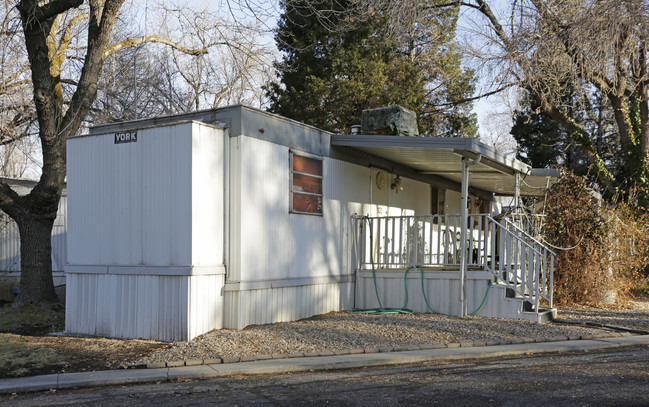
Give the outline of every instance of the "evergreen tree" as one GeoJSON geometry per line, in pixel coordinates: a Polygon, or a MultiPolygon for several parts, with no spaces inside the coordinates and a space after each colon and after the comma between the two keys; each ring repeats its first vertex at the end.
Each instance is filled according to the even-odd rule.
{"type": "MultiPolygon", "coordinates": [[[[514,114],[514,123],[510,133],[518,143],[519,147],[518,158],[536,168],[544,168],[562,166],[580,175],[587,175],[589,168],[589,163],[587,155],[574,141],[563,126],[549,117],[544,113],[535,99],[528,95],[522,99],[520,107],[514,114]]],[[[596,147],[598,154],[606,163],[613,173],[619,173],[621,165],[619,150],[611,108],[597,92],[590,92],[584,88],[580,89],[574,86],[565,86],[562,90],[564,95],[561,104],[569,114],[571,119],[587,130],[593,143],[596,147]]]]}
{"type": "Polygon", "coordinates": [[[282,61],[276,63],[279,80],[268,85],[266,90],[270,100],[270,111],[334,132],[348,132],[351,125],[360,124],[361,110],[396,104],[415,111],[420,116],[420,132],[429,135],[456,135],[473,136],[477,133],[476,119],[469,104],[458,106],[450,105],[438,108],[449,101],[464,99],[473,92],[472,72],[461,70],[459,55],[451,45],[458,10],[448,8],[436,18],[430,17],[413,27],[401,27],[396,35],[393,27],[388,27],[386,15],[378,11],[365,18],[355,20],[345,12],[349,2],[331,0],[314,3],[303,0],[287,0],[283,2],[284,12],[280,18],[275,39],[279,48],[284,53],[282,61]],[[327,25],[321,24],[321,15],[314,11],[314,7],[329,11],[327,25]]]}

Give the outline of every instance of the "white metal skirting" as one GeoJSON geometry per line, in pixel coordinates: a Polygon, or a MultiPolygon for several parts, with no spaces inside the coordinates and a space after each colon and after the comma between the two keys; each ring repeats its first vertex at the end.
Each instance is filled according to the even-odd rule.
{"type": "Polygon", "coordinates": [[[120,338],[143,338],[167,341],[178,341],[189,340],[212,329],[221,328],[223,319],[223,295],[224,275],[193,275],[187,276],[167,275],[99,274],[81,273],[67,273],[66,305],[66,332],[120,338]]]}
{"type": "Polygon", "coordinates": [[[333,311],[349,310],[353,308],[354,282],[350,281],[328,283],[254,289],[225,291],[225,312],[224,327],[231,329],[242,329],[249,325],[293,321],[304,318],[333,311]]]}
{"type": "MultiPolygon", "coordinates": [[[[371,271],[359,271],[356,308],[378,308],[379,304],[376,295],[377,290],[383,308],[398,308],[405,307],[410,310],[420,313],[435,312],[451,315],[461,315],[460,288],[459,271],[425,271],[423,289],[422,284],[421,273],[419,269],[414,269],[409,272],[404,284],[405,270],[397,271],[384,271],[380,270],[376,272],[376,291],[374,287],[374,279],[371,271]],[[406,283],[408,299],[406,303],[406,283]]],[[[492,280],[489,272],[468,272],[466,283],[467,313],[472,313],[480,307],[475,315],[488,317],[520,319],[522,312],[522,304],[520,300],[505,298],[504,291],[497,287],[492,287],[487,295],[488,284],[492,280]],[[480,306],[484,298],[484,304],[480,306]]]]}

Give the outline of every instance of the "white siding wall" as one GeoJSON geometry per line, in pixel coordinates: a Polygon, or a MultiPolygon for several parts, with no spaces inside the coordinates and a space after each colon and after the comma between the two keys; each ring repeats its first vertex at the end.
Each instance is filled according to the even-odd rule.
{"type": "Polygon", "coordinates": [[[187,300],[187,279],[180,276],[114,275],[82,274],[69,273],[67,287],[67,294],[66,311],[66,331],[70,332],[112,337],[135,338],[148,338],[162,340],[179,340],[187,337],[187,316],[185,312],[187,300]]]}
{"type": "Polygon", "coordinates": [[[76,138],[68,142],[68,186],[70,215],[66,331],[125,338],[149,338],[165,340],[187,340],[223,324],[224,246],[224,130],[196,123],[188,122],[170,126],[139,130],[136,143],[114,144],[113,134],[76,138]]]}
{"type": "MultiPolygon", "coordinates": [[[[259,139],[240,136],[233,139],[231,146],[231,204],[232,240],[225,303],[225,327],[241,329],[247,325],[291,320],[336,310],[349,309],[354,306],[353,281],[355,269],[352,214],[371,214],[371,169],[325,157],[323,163],[323,216],[317,216],[289,213],[289,148],[259,139]]],[[[388,200],[391,210],[399,214],[430,213],[430,186],[402,177],[402,189],[397,193],[390,189],[388,200]]]]}
{"type": "Polygon", "coordinates": [[[431,214],[431,204],[430,185],[411,179],[400,177],[401,181],[401,189],[397,190],[390,187],[396,177],[394,174],[390,174],[386,188],[388,188],[388,193],[389,215],[394,216],[419,215],[431,214]]]}
{"type": "Polygon", "coordinates": [[[66,311],[66,331],[70,332],[121,338],[142,338],[168,341],[189,340],[209,330],[222,327],[222,299],[223,275],[172,276],[69,273],[67,277],[67,292],[73,294],[67,296],[66,311]]]}
{"type": "Polygon", "coordinates": [[[224,146],[225,140],[223,135],[216,135],[213,128],[193,123],[192,136],[192,177],[191,204],[191,231],[192,265],[197,266],[204,266],[220,265],[224,263],[224,206],[225,186],[224,177],[225,167],[224,146]]]}
{"type": "Polygon", "coordinates": [[[254,281],[276,279],[288,277],[296,242],[291,234],[288,218],[288,148],[249,137],[238,137],[240,144],[240,159],[238,165],[241,172],[240,181],[240,243],[241,248],[240,261],[240,280],[245,281],[250,280],[254,281]]]}
{"type": "Polygon", "coordinates": [[[243,163],[238,168],[242,174],[236,179],[240,186],[240,251],[240,271],[237,281],[255,281],[322,276],[334,276],[352,273],[351,252],[352,225],[351,216],[355,213],[362,213],[368,207],[362,203],[369,201],[369,169],[327,158],[323,162],[324,191],[323,216],[317,216],[289,213],[289,151],[287,147],[247,137],[239,137],[240,154],[243,163]]]}
{"type": "Polygon", "coordinates": [[[446,190],[445,193],[445,214],[450,215],[461,214],[461,193],[456,191],[446,190]]]}
{"type": "Polygon", "coordinates": [[[224,327],[234,329],[242,329],[249,325],[296,320],[337,310],[351,309],[353,305],[353,297],[354,285],[353,281],[315,284],[299,285],[242,290],[226,291],[225,308],[226,309],[224,327]]]}
{"type": "Polygon", "coordinates": [[[74,265],[96,264],[109,265],[191,265],[191,123],[181,125],[139,130],[137,143],[114,144],[114,136],[110,134],[72,139],[68,146],[69,246],[68,263],[74,265]]]}

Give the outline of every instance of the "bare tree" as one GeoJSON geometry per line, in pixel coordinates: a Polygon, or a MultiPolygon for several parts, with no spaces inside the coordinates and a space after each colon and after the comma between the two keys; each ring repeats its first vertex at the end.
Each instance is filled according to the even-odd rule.
{"type": "Polygon", "coordinates": [[[99,83],[99,92],[90,120],[95,123],[179,113],[232,104],[244,104],[260,107],[264,105],[263,92],[258,91],[273,73],[269,68],[276,48],[268,41],[264,42],[264,30],[246,21],[235,21],[209,9],[194,10],[165,3],[159,5],[147,15],[147,27],[134,30],[127,20],[117,31],[121,39],[149,35],[170,39],[177,43],[182,42],[193,49],[210,49],[209,53],[194,55],[175,47],[150,45],[144,48],[138,46],[113,54],[107,58],[103,75],[99,83]]]}
{"type": "Polygon", "coordinates": [[[612,187],[624,180],[617,179],[600,155],[597,146],[586,127],[572,118],[569,111],[571,106],[561,103],[567,87],[576,86],[593,89],[606,98],[612,107],[617,128],[624,162],[622,177],[633,184],[646,186],[646,177],[649,166],[649,109],[647,103],[647,45],[649,38],[649,4],[640,0],[602,0],[593,2],[585,0],[516,0],[506,15],[500,15],[492,9],[488,0],[462,1],[462,4],[478,12],[488,23],[484,30],[478,32],[489,46],[475,53],[499,68],[502,76],[514,81],[529,92],[539,105],[544,113],[564,127],[572,139],[585,153],[602,178],[612,187]]]}
{"type": "MultiPolygon", "coordinates": [[[[28,195],[20,195],[7,184],[0,182],[0,209],[15,221],[19,229],[21,248],[21,288],[15,303],[48,303],[56,301],[51,275],[51,232],[66,175],[66,140],[85,126],[88,114],[92,111],[98,92],[103,95],[98,103],[110,108],[106,118],[133,118],[127,115],[139,112],[135,103],[147,101],[140,111],[154,114],[184,111],[227,101],[238,102],[249,100],[254,84],[263,68],[253,61],[264,56],[256,36],[253,40],[244,30],[236,41],[219,32],[220,20],[209,21],[215,14],[190,13],[185,6],[168,9],[167,18],[177,18],[168,31],[144,32],[129,28],[138,27],[138,23],[119,13],[126,0],[1,0],[2,16],[0,23],[0,146],[6,145],[5,151],[0,151],[0,163],[6,170],[4,175],[20,175],[26,162],[33,159],[41,168],[39,181],[28,195]],[[129,67],[141,56],[152,80],[139,88],[147,92],[147,97],[137,96],[136,87],[112,86],[110,79],[127,78],[129,67]],[[220,58],[207,59],[208,49],[221,46],[236,57],[237,64],[228,64],[231,70],[224,76],[219,70],[220,58]],[[210,85],[215,75],[214,71],[226,78],[221,89],[210,85]],[[23,161],[7,160],[20,150],[24,153],[23,161]],[[141,47],[144,43],[160,45],[145,52],[141,47]],[[31,156],[35,148],[40,150],[40,163],[31,156]],[[112,75],[107,81],[101,82],[102,75],[112,75]],[[157,69],[156,62],[162,61],[164,69],[157,69]],[[130,62],[125,66],[119,66],[122,61],[130,62]],[[117,108],[112,103],[116,102],[123,104],[117,108]],[[247,51],[239,54],[235,50],[247,51]]],[[[163,21],[157,21],[155,27],[164,28],[163,21]]]]}
{"type": "Polygon", "coordinates": [[[0,182],[0,208],[16,222],[20,233],[21,255],[21,288],[15,303],[48,303],[56,301],[51,275],[51,232],[66,175],[66,140],[78,132],[96,97],[98,81],[102,73],[105,59],[112,54],[145,43],[161,43],[190,54],[199,55],[207,52],[206,48],[192,49],[153,34],[113,42],[113,29],[125,0],[74,0],[21,0],[2,2],[6,18],[2,21],[1,42],[3,76],[0,82],[0,101],[6,108],[1,112],[0,144],[6,144],[36,132],[40,144],[42,167],[39,181],[28,195],[20,195],[7,184],[0,182]]]}
{"type": "Polygon", "coordinates": [[[0,183],[0,208],[12,218],[18,226],[21,238],[21,290],[16,302],[56,302],[51,276],[51,247],[50,236],[66,174],[65,157],[65,141],[77,131],[96,94],[96,85],[102,66],[105,50],[118,12],[124,0],[90,0],[89,5],[89,20],[87,32],[87,48],[82,71],[69,104],[64,106],[61,75],[69,39],[65,34],[57,39],[58,27],[69,10],[77,8],[84,3],[80,0],[56,0],[48,2],[21,0],[15,6],[20,18],[20,28],[15,27],[14,36],[23,37],[25,51],[28,57],[27,71],[31,73],[32,96],[43,157],[42,173],[39,181],[29,194],[20,197],[8,184],[0,183]]]}
{"type": "Polygon", "coordinates": [[[33,153],[36,142],[34,135],[35,112],[31,104],[31,94],[29,72],[26,53],[22,44],[20,21],[17,17],[18,13],[10,0],[3,0],[0,4],[0,15],[4,17],[0,21],[0,176],[9,177],[23,176],[35,160],[33,153]]]}
{"type": "Polygon", "coordinates": [[[157,25],[164,30],[162,35],[171,38],[183,37],[191,39],[193,48],[204,47],[214,48],[210,54],[190,59],[187,54],[172,49],[158,59],[166,76],[177,74],[176,82],[185,92],[186,102],[184,111],[188,111],[237,103],[257,105],[259,90],[263,84],[268,81],[275,47],[263,39],[264,30],[244,20],[234,21],[207,9],[195,10],[161,7],[162,13],[158,16],[157,25]],[[215,49],[214,45],[227,45],[215,49]]]}

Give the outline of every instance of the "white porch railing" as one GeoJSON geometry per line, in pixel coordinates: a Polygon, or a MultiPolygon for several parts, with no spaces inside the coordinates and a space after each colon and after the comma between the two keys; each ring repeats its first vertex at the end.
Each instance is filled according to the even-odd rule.
{"type": "MultiPolygon", "coordinates": [[[[461,215],[419,215],[417,216],[355,217],[358,232],[356,245],[359,270],[371,266],[377,269],[390,269],[420,266],[425,267],[442,267],[454,269],[460,267],[461,241],[461,215]]],[[[500,283],[504,284],[533,305],[537,311],[543,298],[552,307],[553,302],[553,287],[554,253],[508,220],[501,224],[487,214],[468,215],[466,267],[483,269],[492,273],[500,283]]]]}

